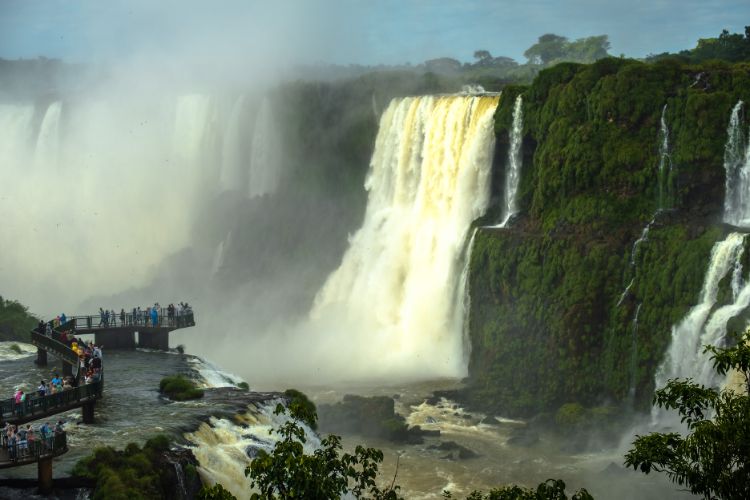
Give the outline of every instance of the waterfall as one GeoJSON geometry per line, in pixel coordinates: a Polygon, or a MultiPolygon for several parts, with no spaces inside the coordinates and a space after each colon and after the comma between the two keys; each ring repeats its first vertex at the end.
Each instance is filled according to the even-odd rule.
{"type": "Polygon", "coordinates": [[[221,170],[219,180],[219,187],[223,190],[233,190],[242,189],[245,181],[245,171],[247,167],[247,159],[245,153],[245,146],[246,142],[243,127],[243,114],[245,107],[245,96],[241,95],[237,99],[232,108],[226,130],[223,136],[221,170]]]}
{"type": "Polygon", "coordinates": [[[510,134],[510,144],[505,172],[504,197],[504,209],[502,221],[493,228],[504,228],[512,216],[517,212],[516,197],[519,183],[522,164],[522,155],[521,150],[523,135],[523,125],[522,96],[518,95],[515,100],[514,104],[512,126],[510,134]]]}
{"type": "Polygon", "coordinates": [[[393,100],[382,116],[367,181],[368,201],[363,225],[351,238],[349,247],[339,268],[331,274],[315,300],[310,319],[328,331],[342,330],[340,342],[336,342],[337,356],[348,361],[350,367],[361,370],[367,375],[392,373],[399,370],[421,376],[463,376],[466,370],[463,348],[463,303],[456,298],[468,252],[464,252],[467,231],[472,221],[483,214],[489,202],[489,183],[494,142],[493,117],[499,97],[475,96],[425,96],[393,100]],[[380,354],[373,360],[373,352],[380,354]]]}
{"type": "Polygon", "coordinates": [[[631,250],[630,264],[630,268],[633,272],[634,276],[633,277],[621,295],[616,305],[620,306],[630,291],[635,281],[635,276],[637,265],[636,260],[638,248],[645,242],[648,241],[648,236],[651,228],[662,210],[658,209],[652,218],[643,229],[638,239],[634,243],[631,250]]]}
{"type": "Polygon", "coordinates": [[[725,146],[724,163],[726,175],[725,186],[724,221],[737,226],[746,227],[750,226],[750,148],[742,129],[742,117],[743,101],[739,100],[732,110],[727,131],[728,138],[725,146]]]}
{"type": "Polygon", "coordinates": [[[664,360],[656,375],[656,388],[662,388],[669,379],[692,377],[696,382],[709,386],[717,386],[720,381],[717,374],[713,371],[709,356],[703,353],[703,345],[722,345],[726,335],[728,321],[742,312],[750,305],[750,282],[742,283],[742,259],[744,252],[745,235],[738,233],[732,233],[723,240],[714,245],[700,296],[699,303],[691,309],[683,320],[673,327],[671,344],[664,360]],[[732,271],[732,303],[716,308],[720,282],[732,271]]]}
{"type": "Polygon", "coordinates": [[[37,167],[53,166],[55,167],[59,164],[60,134],[59,128],[62,106],[61,102],[54,102],[48,108],[44,116],[37,139],[35,151],[35,163],[37,167]]]}
{"type": "Polygon", "coordinates": [[[643,303],[639,303],[635,312],[632,324],[632,338],[630,370],[631,374],[630,389],[629,387],[628,396],[632,404],[634,402],[637,385],[638,354],[638,341],[637,337],[638,331],[638,322],[639,314],[643,303]]]}
{"type": "Polygon", "coordinates": [[[471,305],[471,298],[469,280],[471,256],[478,228],[474,228],[466,252],[464,259],[464,265],[459,278],[459,284],[456,295],[457,302],[454,309],[458,312],[454,317],[461,322],[461,327],[463,342],[463,353],[464,359],[468,359],[471,351],[471,345],[469,335],[469,325],[471,305]]]}
{"type": "Polygon", "coordinates": [[[280,181],[281,147],[279,133],[275,117],[268,96],[262,102],[257,116],[252,140],[248,178],[248,187],[247,194],[249,198],[275,192],[280,181]]]}
{"type": "Polygon", "coordinates": [[[35,110],[33,105],[0,104],[0,156],[3,160],[4,168],[7,168],[8,159],[18,158],[20,160],[15,167],[22,168],[21,164],[26,162],[29,143],[33,138],[33,126],[35,110]]]}
{"type": "Polygon", "coordinates": [[[666,120],[667,103],[663,107],[660,120],[659,141],[659,165],[658,169],[659,183],[659,208],[666,208],[668,203],[670,202],[669,198],[671,195],[671,188],[670,181],[671,177],[672,165],[669,149],[669,131],[666,120]]]}

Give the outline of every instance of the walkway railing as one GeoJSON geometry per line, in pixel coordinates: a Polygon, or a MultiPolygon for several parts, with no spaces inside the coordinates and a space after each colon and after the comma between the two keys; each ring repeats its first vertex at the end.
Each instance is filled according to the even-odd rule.
{"type": "Polygon", "coordinates": [[[28,463],[36,462],[43,458],[58,456],[68,451],[67,442],[67,437],[65,432],[54,432],[50,428],[50,435],[46,437],[36,436],[34,440],[27,440],[21,443],[17,442],[11,445],[6,434],[2,433],[0,457],[0,468],[28,463]]]}
{"type": "Polygon", "coordinates": [[[74,316],[66,318],[72,324],[75,331],[84,332],[87,330],[95,331],[104,329],[125,328],[130,328],[139,326],[150,327],[175,328],[173,329],[195,326],[194,315],[192,311],[179,314],[169,315],[167,308],[161,308],[158,313],[156,322],[143,310],[141,314],[125,313],[117,313],[113,316],[106,317],[102,317],[98,314],[85,316],[74,316]]]}
{"type": "Polygon", "coordinates": [[[62,335],[56,330],[52,332],[52,337],[49,337],[34,330],[31,330],[31,343],[36,346],[48,351],[75,367],[77,367],[79,362],[79,357],[69,346],[61,341],[62,335]]]}
{"type": "Polygon", "coordinates": [[[93,383],[86,384],[54,394],[43,396],[37,396],[27,395],[26,400],[18,404],[13,397],[0,401],[0,415],[3,421],[29,421],[35,418],[56,413],[79,406],[84,403],[102,397],[103,384],[101,380],[93,383]]]}

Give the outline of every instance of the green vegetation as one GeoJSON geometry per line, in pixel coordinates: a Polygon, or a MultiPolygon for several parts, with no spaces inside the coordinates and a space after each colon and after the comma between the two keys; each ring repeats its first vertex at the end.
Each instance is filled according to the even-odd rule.
{"type": "MultiPolygon", "coordinates": [[[[306,454],[303,448],[306,438],[301,422],[317,422],[317,414],[304,404],[291,404],[289,408],[290,421],[273,431],[281,437],[270,454],[262,450],[244,473],[252,479],[252,486],[261,492],[251,494],[251,499],[303,498],[312,500],[337,499],[348,493],[355,498],[369,498],[387,500],[396,500],[400,498],[398,494],[399,486],[395,485],[395,480],[388,486],[382,488],[377,485],[378,468],[383,459],[383,454],[380,450],[357,446],[354,454],[341,453],[341,438],[332,434],[321,440],[321,446],[311,454],[306,454]]],[[[286,410],[283,405],[277,405],[275,414],[285,414],[286,410]]]]}
{"type": "Polygon", "coordinates": [[[649,56],[648,60],[657,60],[670,58],[688,62],[695,63],[711,60],[721,60],[733,62],[750,61],[750,26],[746,26],[744,34],[734,33],[730,33],[724,29],[719,36],[714,38],[699,39],[696,47],[690,50],[685,50],[675,54],[664,53],[656,55],[649,56]]]}
{"type": "Polygon", "coordinates": [[[196,500],[235,500],[235,497],[220,484],[216,484],[210,487],[204,485],[199,492],[196,500]]]}
{"type": "Polygon", "coordinates": [[[722,376],[734,371],[743,379],[744,387],[737,389],[729,388],[721,391],[696,384],[690,380],[673,379],[655,393],[654,405],[670,410],[677,410],[682,422],[686,424],[690,434],[686,436],[676,433],[652,433],[646,436],[638,436],[626,456],[625,465],[648,474],[653,471],[666,473],[670,480],[707,499],[750,499],[750,396],[750,330],[742,336],[734,347],[724,349],[706,345],[704,352],[711,354],[715,370],[722,376]]]}
{"type": "Polygon", "coordinates": [[[313,430],[317,430],[317,413],[315,405],[304,393],[295,389],[287,389],[283,394],[289,398],[288,408],[313,430]]]}
{"type": "Polygon", "coordinates": [[[72,475],[95,480],[96,484],[93,494],[93,500],[120,500],[169,498],[172,491],[165,484],[165,470],[160,465],[159,460],[163,453],[169,450],[169,439],[164,436],[158,436],[147,441],[143,448],[134,443],[128,444],[122,452],[109,447],[96,448],[93,454],[80,460],[73,469],[72,475]]]}
{"type": "MultiPolygon", "coordinates": [[[[543,483],[539,484],[536,489],[532,489],[521,487],[514,485],[496,488],[485,494],[479,491],[472,492],[467,498],[467,500],[567,500],[568,497],[565,492],[565,483],[561,480],[557,480],[549,479],[543,483]]],[[[589,494],[587,490],[582,488],[571,496],[569,500],[593,500],[593,497],[589,494]]],[[[453,497],[450,492],[444,491],[443,498],[448,499],[452,499],[453,497]]]]}
{"type": "Polygon", "coordinates": [[[470,291],[471,295],[469,388],[462,395],[472,406],[507,415],[526,415],[553,411],[570,402],[592,409],[607,400],[646,409],[653,393],[653,373],[669,343],[671,328],[697,300],[713,244],[730,230],[719,223],[723,207],[724,179],[723,156],[729,114],[738,100],[750,100],[750,64],[708,63],[694,66],[667,59],[653,64],[607,57],[589,65],[564,63],[542,70],[530,86],[506,86],[495,119],[501,158],[508,145],[515,97],[522,93],[524,118],[523,166],[518,194],[519,216],[508,230],[479,230],[471,257],[470,291]],[[659,179],[659,123],[665,103],[672,169],[659,179]],[[660,208],[646,241],[634,251],[633,244],[660,208]]]}
{"type": "Polygon", "coordinates": [[[249,389],[249,386],[247,382],[242,381],[237,384],[237,387],[246,391],[250,390],[249,389]]]}
{"type": "Polygon", "coordinates": [[[11,300],[7,300],[0,296],[0,341],[7,341],[18,340],[28,342],[29,335],[29,331],[36,327],[38,319],[28,313],[28,308],[17,301],[11,300]]]}
{"type": "Polygon", "coordinates": [[[182,401],[202,398],[204,394],[203,390],[197,387],[193,381],[181,375],[176,375],[174,376],[168,376],[160,380],[159,391],[171,399],[178,401],[182,401]]]}

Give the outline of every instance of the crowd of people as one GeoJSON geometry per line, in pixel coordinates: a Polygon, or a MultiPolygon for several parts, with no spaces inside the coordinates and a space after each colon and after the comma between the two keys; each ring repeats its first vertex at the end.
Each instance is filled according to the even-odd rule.
{"type": "Polygon", "coordinates": [[[54,447],[54,437],[65,432],[63,420],[59,420],[53,428],[48,421],[35,429],[31,424],[23,425],[15,425],[7,423],[0,430],[1,433],[0,438],[2,448],[7,450],[9,458],[13,461],[22,460],[26,457],[34,454],[36,449],[40,448],[42,452],[45,450],[52,450],[54,447]]]}
{"type": "MultiPolygon", "coordinates": [[[[160,326],[181,326],[189,324],[193,324],[193,312],[191,306],[186,302],[180,302],[177,306],[170,304],[166,307],[162,307],[157,301],[154,305],[143,308],[139,306],[135,307],[129,313],[122,309],[119,314],[114,310],[99,309],[100,319],[98,326],[102,327],[117,327],[119,322],[119,326],[138,326],[138,325],[155,327],[160,326]]],[[[89,317],[88,322],[91,329],[91,320],[89,317]]]]}

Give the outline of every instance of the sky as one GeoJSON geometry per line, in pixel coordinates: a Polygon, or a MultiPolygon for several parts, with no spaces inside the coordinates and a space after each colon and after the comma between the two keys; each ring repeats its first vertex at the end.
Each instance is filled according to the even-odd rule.
{"type": "Polygon", "coordinates": [[[523,51],[534,43],[539,35],[551,32],[571,38],[609,34],[612,54],[636,57],[694,47],[698,38],[716,36],[723,29],[744,33],[744,25],[750,24],[750,2],[746,0],[419,0],[244,0],[205,1],[87,0],[0,0],[0,57],[12,59],[44,56],[74,62],[101,62],[143,56],[157,58],[178,53],[197,59],[209,59],[218,55],[223,62],[246,59],[280,59],[286,62],[326,62],[342,64],[416,64],[431,58],[446,56],[469,62],[475,49],[483,49],[524,62],[523,51]]]}

